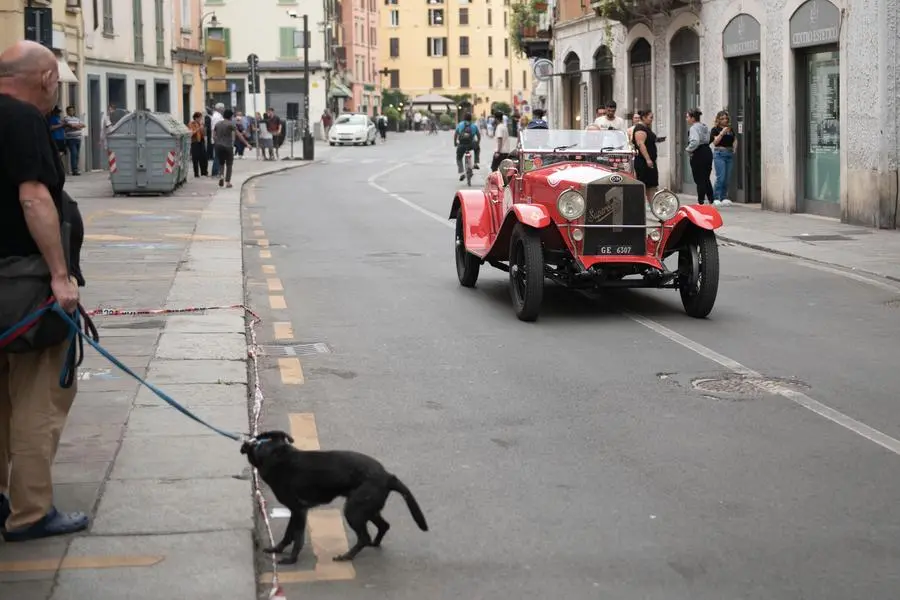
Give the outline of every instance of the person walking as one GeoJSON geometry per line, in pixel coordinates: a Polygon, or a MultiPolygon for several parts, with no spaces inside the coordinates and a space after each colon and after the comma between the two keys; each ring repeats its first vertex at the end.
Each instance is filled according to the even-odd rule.
{"type": "Polygon", "coordinates": [[[460,182],[465,179],[465,175],[463,163],[463,159],[466,152],[473,151],[474,155],[474,169],[479,169],[481,134],[476,123],[472,123],[472,116],[470,112],[463,115],[463,119],[457,126],[454,132],[454,144],[456,147],[456,160],[460,182]]]}
{"type": "Polygon", "coordinates": [[[55,106],[52,111],[48,121],[54,142],[58,151],[61,156],[66,153],[65,138],[65,127],[61,117],[62,111],[58,106],[55,106]]]}
{"type": "Polygon", "coordinates": [[[698,203],[703,205],[705,200],[712,204],[713,200],[713,192],[710,178],[713,162],[713,155],[710,146],[710,131],[708,126],[700,121],[702,114],[698,108],[693,108],[687,113],[685,118],[689,126],[689,143],[685,150],[690,156],[690,164],[692,173],[697,190],[698,203]]]}
{"type": "MultiPolygon", "coordinates": [[[[57,59],[52,51],[32,41],[19,41],[0,55],[0,113],[4,118],[0,120],[0,187],[4,200],[0,205],[0,269],[21,269],[23,262],[39,255],[48,270],[46,278],[47,292],[70,314],[78,310],[79,294],[77,272],[78,253],[62,245],[60,214],[71,226],[71,243],[83,238],[83,223],[75,206],[68,205],[64,190],[65,169],[54,144],[45,115],[51,111],[57,98],[59,79],[57,59]]],[[[44,341],[26,352],[6,353],[0,350],[0,533],[7,542],[21,542],[77,532],[88,528],[89,516],[79,512],[61,512],[54,506],[52,468],[63,429],[76,394],[77,382],[63,389],[59,375],[69,356],[68,326],[48,316],[37,321],[44,341]]],[[[18,279],[3,276],[0,293],[0,313],[6,317],[31,310],[34,298],[22,298],[18,279]]],[[[5,329],[14,323],[3,323],[5,329]]]]}
{"type": "Polygon", "coordinates": [[[238,129],[233,120],[233,112],[229,109],[225,109],[222,120],[218,122],[214,131],[215,147],[218,162],[221,168],[219,182],[219,186],[233,187],[231,181],[234,158],[235,139],[248,146],[248,141],[238,129]]]}
{"type": "Polygon", "coordinates": [[[640,120],[634,127],[634,142],[637,152],[634,162],[635,177],[644,184],[647,203],[651,201],[659,185],[658,168],[656,164],[658,150],[657,146],[658,138],[651,128],[654,118],[653,112],[649,109],[638,111],[640,120]]]}
{"type": "Polygon", "coordinates": [[[215,106],[210,116],[209,139],[211,146],[211,153],[212,165],[211,176],[216,177],[220,175],[221,169],[221,165],[218,160],[218,154],[215,148],[215,134],[214,134],[217,124],[223,120],[223,113],[225,109],[224,103],[218,102],[215,106]]]}
{"type": "Polygon", "coordinates": [[[80,152],[83,135],[84,123],[76,116],[75,107],[71,105],[66,107],[66,115],[63,119],[65,134],[66,149],[69,156],[70,173],[75,176],[80,176],[79,164],[80,152]]]}
{"type": "Polygon", "coordinates": [[[206,150],[206,136],[202,113],[198,111],[192,114],[192,119],[189,124],[189,128],[191,132],[191,142],[190,149],[193,168],[195,178],[208,175],[208,160],[206,150]]]}
{"type": "Polygon", "coordinates": [[[504,122],[502,111],[496,111],[495,116],[497,123],[495,133],[496,145],[490,170],[495,172],[499,167],[500,163],[505,159],[509,157],[510,149],[510,137],[508,127],[504,122]]]}
{"type": "Polygon", "coordinates": [[[716,123],[710,133],[713,145],[713,159],[716,176],[716,181],[713,193],[713,205],[731,205],[732,201],[727,198],[729,189],[731,173],[733,168],[734,156],[738,148],[738,142],[736,136],[730,126],[730,117],[728,112],[723,110],[716,115],[716,123]]]}

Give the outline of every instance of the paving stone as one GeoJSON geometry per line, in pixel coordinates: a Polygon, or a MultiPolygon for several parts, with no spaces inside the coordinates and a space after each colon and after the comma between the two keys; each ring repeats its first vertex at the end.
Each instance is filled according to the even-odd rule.
{"type": "Polygon", "coordinates": [[[205,384],[238,383],[247,384],[247,370],[245,361],[211,360],[194,360],[190,361],[157,359],[153,361],[149,373],[149,379],[154,385],[177,384],[205,384]]]}
{"type": "Polygon", "coordinates": [[[173,315],[168,318],[166,325],[165,332],[186,333],[244,333],[246,326],[246,322],[243,309],[212,311],[205,313],[182,315],[173,315]]]}
{"type": "Polygon", "coordinates": [[[111,461],[100,461],[98,462],[79,462],[55,463],[52,468],[52,476],[54,484],[88,483],[99,482],[104,481],[109,469],[111,461]]]}
{"type": "MultiPolygon", "coordinates": [[[[170,406],[161,406],[157,407],[137,407],[132,411],[128,424],[128,436],[206,436],[218,434],[196,422],[170,406]]],[[[237,433],[249,431],[248,412],[246,406],[200,406],[191,409],[198,417],[221,429],[237,433]]]]}
{"type": "Polygon", "coordinates": [[[161,336],[156,356],[163,359],[186,360],[227,360],[236,361],[247,358],[247,350],[246,339],[243,333],[184,333],[166,332],[161,336]]]}
{"type": "Polygon", "coordinates": [[[225,478],[240,474],[246,463],[245,457],[240,454],[239,443],[220,436],[200,436],[146,437],[126,435],[111,475],[111,479],[120,480],[143,479],[170,479],[225,478]]]}
{"type": "Polygon", "coordinates": [[[179,533],[228,529],[253,529],[253,505],[249,482],[230,478],[218,479],[199,479],[175,481],[142,480],[138,481],[110,481],[105,490],[91,534],[104,535],[179,533]]]}
{"type": "Polygon", "coordinates": [[[166,560],[153,567],[93,570],[71,570],[61,572],[51,600],[95,600],[99,599],[156,600],[166,599],[215,600],[230,599],[250,600],[256,597],[256,582],[253,559],[253,545],[250,532],[245,530],[206,533],[154,536],[83,537],[73,541],[69,556],[111,556],[164,555],[166,560]]]}
{"type": "MultiPolygon", "coordinates": [[[[244,384],[171,384],[161,388],[174,399],[187,408],[192,409],[207,406],[229,406],[240,407],[246,410],[248,403],[248,387],[244,384]]],[[[134,402],[135,407],[153,406],[158,407],[168,407],[168,405],[147,388],[142,388],[134,402]]]]}
{"type": "MultiPolygon", "coordinates": [[[[0,540],[0,563],[41,560],[54,561],[61,561],[71,540],[64,538],[48,538],[24,543],[9,544],[0,540]]],[[[6,595],[17,588],[11,584],[15,582],[21,583],[30,582],[51,581],[55,575],[55,570],[48,571],[15,572],[0,572],[0,597],[4,600],[20,600],[17,595],[6,595]]],[[[22,585],[17,589],[27,589],[28,586],[22,585]]]]}

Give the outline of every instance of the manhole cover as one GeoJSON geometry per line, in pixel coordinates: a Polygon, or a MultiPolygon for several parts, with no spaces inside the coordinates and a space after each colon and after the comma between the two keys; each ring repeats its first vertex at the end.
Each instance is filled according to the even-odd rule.
{"type": "Polygon", "coordinates": [[[791,236],[795,239],[802,241],[808,241],[812,242],[819,241],[852,241],[853,238],[838,234],[828,235],[822,235],[802,234],[798,236],[791,236]]]}
{"type": "Polygon", "coordinates": [[[332,349],[328,344],[319,342],[320,343],[314,343],[298,344],[294,343],[286,344],[278,344],[262,345],[261,349],[266,356],[307,356],[311,355],[332,353],[332,349]]]}
{"type": "Polygon", "coordinates": [[[702,378],[692,379],[691,386],[699,392],[734,398],[758,397],[765,393],[776,393],[776,388],[785,388],[798,391],[808,390],[810,386],[802,382],[793,379],[766,377],[749,377],[735,374],[714,378],[702,378]]]}

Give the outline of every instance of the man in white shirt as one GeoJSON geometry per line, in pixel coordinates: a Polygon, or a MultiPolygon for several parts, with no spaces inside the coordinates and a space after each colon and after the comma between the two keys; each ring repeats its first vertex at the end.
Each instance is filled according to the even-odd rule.
{"type": "Polygon", "coordinates": [[[626,131],[626,125],[624,119],[616,116],[617,104],[613,101],[611,101],[606,104],[605,113],[599,116],[595,119],[594,124],[605,130],[613,130],[626,131]]]}
{"type": "Polygon", "coordinates": [[[491,171],[496,171],[500,165],[501,161],[509,157],[510,147],[508,128],[505,122],[503,112],[497,111],[494,116],[497,124],[494,134],[496,141],[496,145],[491,167],[491,171]]]}
{"type": "MultiPolygon", "coordinates": [[[[213,145],[215,145],[215,131],[216,125],[224,119],[223,114],[222,114],[225,108],[225,104],[220,102],[215,105],[214,110],[211,116],[210,125],[210,131],[213,138],[213,145]]],[[[220,167],[218,158],[218,154],[214,152],[213,157],[213,162],[211,176],[214,178],[219,175],[220,167]]]]}

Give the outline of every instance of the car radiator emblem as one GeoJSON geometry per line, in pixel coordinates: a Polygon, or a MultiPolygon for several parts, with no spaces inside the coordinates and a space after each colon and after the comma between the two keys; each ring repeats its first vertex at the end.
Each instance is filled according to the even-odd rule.
{"type": "Polygon", "coordinates": [[[624,178],[620,175],[614,174],[609,179],[611,183],[613,183],[617,184],[622,182],[624,178]]]}

